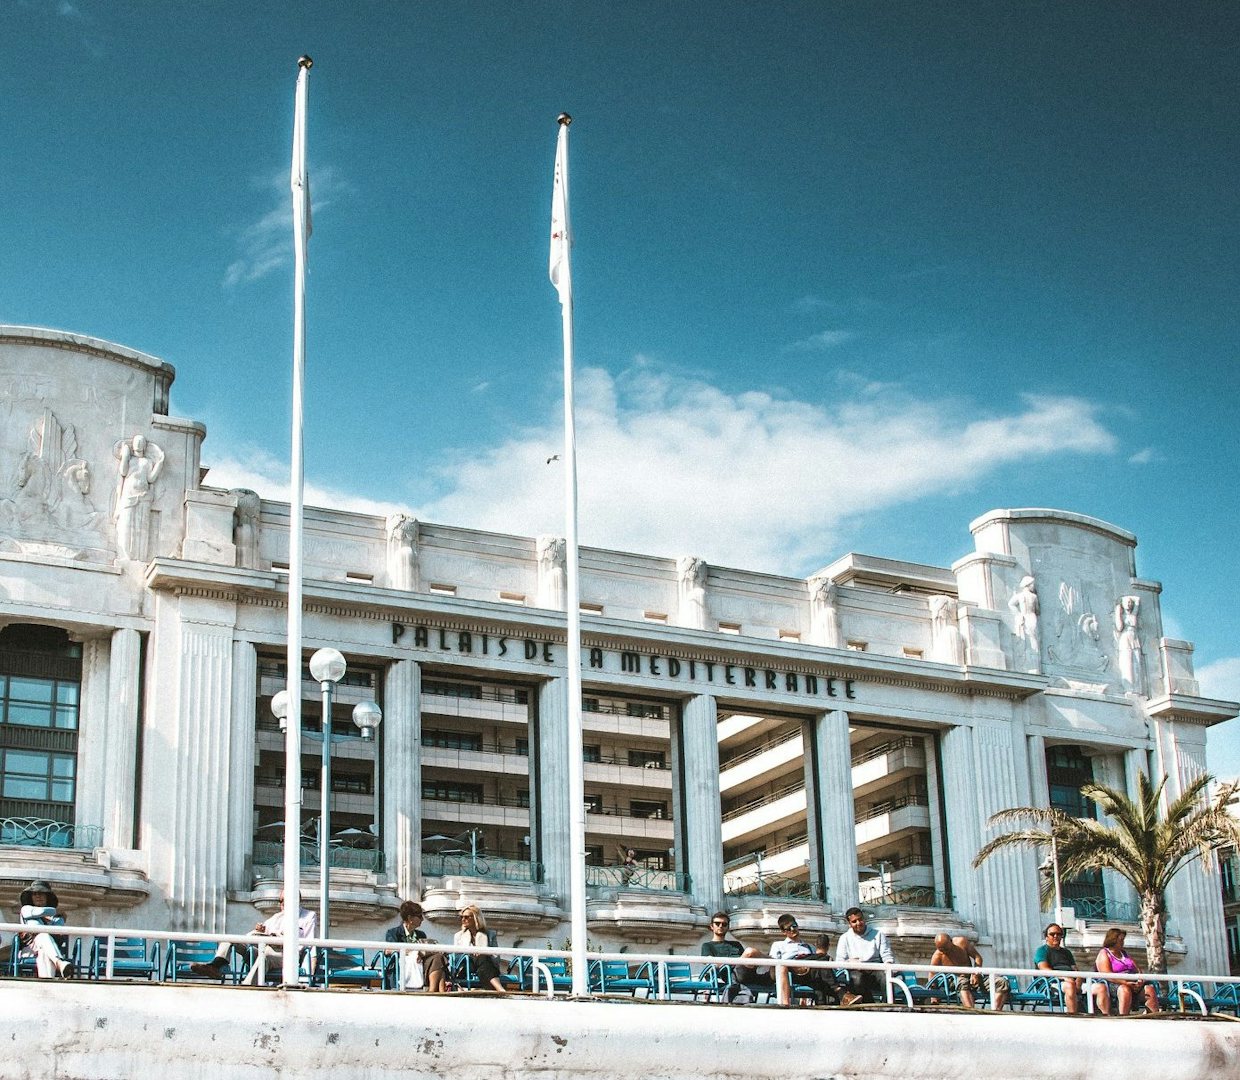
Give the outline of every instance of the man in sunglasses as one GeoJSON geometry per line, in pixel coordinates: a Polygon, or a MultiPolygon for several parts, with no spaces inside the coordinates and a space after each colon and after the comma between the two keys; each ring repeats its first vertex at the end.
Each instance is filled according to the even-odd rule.
{"type": "MultiPolygon", "coordinates": [[[[816,1002],[849,1005],[858,1000],[857,994],[843,991],[836,981],[833,972],[827,969],[783,965],[776,968],[777,1001],[782,1006],[791,1005],[793,995],[793,975],[798,987],[808,987],[813,991],[816,1002]]],[[[801,939],[799,923],[790,913],[779,916],[777,924],[785,938],[773,942],[770,952],[771,959],[805,959],[818,961],[828,959],[825,934],[820,940],[824,943],[817,948],[801,939]]]]}
{"type": "MultiPolygon", "coordinates": [[[[1076,971],[1078,966],[1074,956],[1064,945],[1064,929],[1059,923],[1051,923],[1044,930],[1044,944],[1037,949],[1034,955],[1034,966],[1047,971],[1076,971]]],[[[1062,987],[1065,1011],[1070,1014],[1078,1013],[1081,979],[1061,978],[1059,981],[1062,987]]]]}
{"type": "MultiPolygon", "coordinates": [[[[720,971],[724,998],[728,1003],[748,1004],[753,1002],[757,993],[765,989],[769,990],[773,985],[765,970],[745,965],[730,966],[731,976],[730,981],[720,971]]],[[[747,947],[735,939],[729,939],[730,921],[728,914],[720,911],[713,914],[710,920],[711,940],[702,944],[701,951],[702,956],[721,958],[751,958],[763,955],[756,949],[747,947]]]]}

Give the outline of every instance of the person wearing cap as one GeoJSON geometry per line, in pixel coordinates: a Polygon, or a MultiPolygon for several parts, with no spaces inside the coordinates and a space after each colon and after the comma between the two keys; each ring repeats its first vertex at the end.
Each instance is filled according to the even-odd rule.
{"type": "MultiPolygon", "coordinates": [[[[75,975],[72,963],[63,957],[56,939],[48,932],[20,934],[21,957],[34,957],[38,978],[71,978],[75,975]]],[[[20,907],[19,918],[22,923],[40,926],[63,925],[65,921],[58,911],[58,898],[48,882],[36,879],[20,895],[20,907]]]]}

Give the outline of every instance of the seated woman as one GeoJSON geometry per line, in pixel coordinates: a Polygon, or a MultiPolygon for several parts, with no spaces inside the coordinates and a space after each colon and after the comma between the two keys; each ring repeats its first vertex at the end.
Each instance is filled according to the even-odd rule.
{"type": "MultiPolygon", "coordinates": [[[[399,967],[402,989],[419,989],[424,985],[431,992],[442,992],[446,987],[446,966],[444,953],[434,952],[430,953],[403,953],[399,967]]],[[[411,901],[404,901],[399,909],[400,923],[386,931],[385,942],[424,942],[431,943],[420,927],[424,919],[424,912],[420,905],[411,901]]]]}
{"type": "MultiPolygon", "coordinates": [[[[71,978],[75,975],[72,963],[63,957],[56,939],[48,932],[33,932],[20,934],[20,956],[34,958],[38,978],[71,978]]],[[[65,919],[58,913],[58,898],[47,881],[35,880],[20,895],[20,907],[19,918],[22,923],[37,926],[64,925],[65,919]]]]}
{"type": "MultiPolygon", "coordinates": [[[[1101,982],[1097,996],[1098,1011],[1108,1015],[1110,1011],[1110,995],[1107,987],[1115,985],[1118,1015],[1130,1015],[1137,993],[1143,993],[1147,1009],[1151,1012],[1159,1012],[1156,985],[1142,980],[1117,980],[1113,982],[1101,982]]],[[[1140,972],[1135,962],[1125,949],[1126,930],[1113,927],[1107,931],[1102,947],[1097,955],[1095,966],[1098,972],[1130,975],[1135,975],[1140,972]]]]}
{"type": "MultiPolygon", "coordinates": [[[[461,930],[454,935],[453,944],[459,946],[487,947],[491,943],[484,916],[476,905],[468,905],[460,914],[461,930]]],[[[471,955],[470,959],[474,970],[478,976],[480,987],[489,987],[498,992],[505,993],[509,992],[502,980],[494,958],[486,955],[471,955]]]]}

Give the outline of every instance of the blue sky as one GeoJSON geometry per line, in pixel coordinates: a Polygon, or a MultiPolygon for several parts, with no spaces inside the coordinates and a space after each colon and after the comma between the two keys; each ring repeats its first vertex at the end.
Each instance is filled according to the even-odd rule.
{"type": "MultiPolygon", "coordinates": [[[[292,285],[288,166],[297,55],[312,54],[309,154],[315,212],[308,294],[307,482],[310,501],[369,509],[406,508],[429,520],[525,533],[561,531],[559,451],[560,323],[545,265],[556,113],[571,112],[583,542],[802,575],[854,550],[945,565],[971,550],[968,521],[995,506],[1055,506],[1104,518],[1139,535],[1138,573],[1163,581],[1166,631],[1193,639],[1207,692],[1240,698],[1240,620],[1233,529],[1238,473],[1234,439],[1240,282],[1240,93],[1235,56],[1240,6],[1215,3],[548,3],[127,3],[117,0],[0,0],[7,59],[0,67],[0,320],[89,333],[155,354],[178,367],[172,411],[206,422],[210,482],[286,494],[292,285]]],[[[1240,773],[1240,727],[1211,735],[1211,768],[1240,773]]]]}

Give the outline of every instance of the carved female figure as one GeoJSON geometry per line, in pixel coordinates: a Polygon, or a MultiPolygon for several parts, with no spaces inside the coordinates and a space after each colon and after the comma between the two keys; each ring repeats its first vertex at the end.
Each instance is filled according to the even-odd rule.
{"type": "Polygon", "coordinates": [[[1144,691],[1144,674],[1143,653],[1139,635],[1139,620],[1140,598],[1133,595],[1121,597],[1114,610],[1114,624],[1120,675],[1126,689],[1139,693],[1144,691]]]}
{"type": "Polygon", "coordinates": [[[386,523],[387,533],[387,563],[389,587],[410,591],[417,590],[417,558],[418,520],[408,515],[397,513],[388,516],[386,523]]]}
{"type": "Polygon", "coordinates": [[[692,628],[705,629],[707,624],[707,611],[705,586],[708,572],[707,564],[703,559],[693,556],[684,556],[679,559],[677,565],[679,580],[679,625],[692,628]]]}
{"type": "Polygon", "coordinates": [[[136,434],[131,441],[122,441],[113,449],[118,461],[117,495],[114,515],[120,556],[125,559],[144,560],[146,556],[150,517],[149,496],[162,470],[165,456],[161,448],[150,442],[141,434],[136,434]]]}

